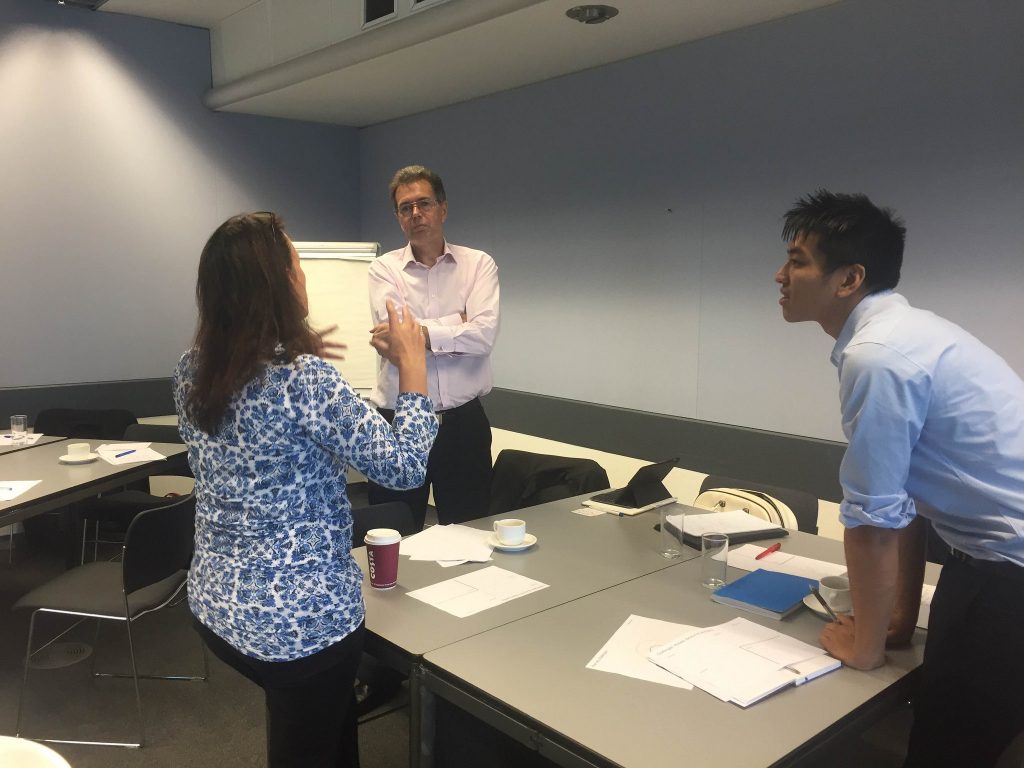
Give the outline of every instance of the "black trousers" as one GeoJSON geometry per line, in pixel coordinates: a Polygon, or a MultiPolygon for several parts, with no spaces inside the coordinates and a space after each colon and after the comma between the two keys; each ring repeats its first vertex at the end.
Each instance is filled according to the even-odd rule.
{"type": "MultiPolygon", "coordinates": [[[[432,485],[439,522],[443,524],[458,523],[488,515],[492,466],[490,424],[478,397],[458,407],[438,414],[440,421],[438,434],[429,457],[426,480],[422,487],[406,491],[394,491],[370,482],[368,486],[368,497],[371,504],[398,501],[405,501],[412,510],[417,529],[423,528],[430,488],[432,485]]],[[[390,423],[395,413],[387,409],[379,410],[390,423]]]]}
{"type": "Polygon", "coordinates": [[[913,699],[914,718],[905,768],[982,768],[995,765],[1005,749],[1024,728],[1024,566],[974,560],[964,561],[950,557],[943,567],[931,607],[920,685],[913,699]]]}
{"type": "Polygon", "coordinates": [[[264,689],[266,705],[268,768],[359,768],[357,723],[353,685],[363,648],[364,632],[363,624],[336,644],[305,658],[286,662],[266,662],[244,655],[196,620],[194,625],[210,649],[217,657],[264,689]]]}

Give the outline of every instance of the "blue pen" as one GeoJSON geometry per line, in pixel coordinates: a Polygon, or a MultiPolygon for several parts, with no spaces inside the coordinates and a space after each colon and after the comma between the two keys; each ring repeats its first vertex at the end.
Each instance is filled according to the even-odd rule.
{"type": "Polygon", "coordinates": [[[115,458],[120,458],[127,455],[131,454],[135,452],[135,449],[131,449],[117,454],[116,453],[115,458]]]}

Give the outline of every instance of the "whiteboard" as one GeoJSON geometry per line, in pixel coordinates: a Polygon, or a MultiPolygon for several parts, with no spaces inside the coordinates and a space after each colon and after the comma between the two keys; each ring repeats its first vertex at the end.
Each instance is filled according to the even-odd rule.
{"type": "Polygon", "coordinates": [[[336,324],[339,330],[324,338],[348,344],[343,361],[330,360],[353,388],[359,390],[371,390],[376,381],[378,354],[369,344],[372,322],[369,302],[368,279],[368,267],[380,252],[379,242],[294,242],[306,280],[310,326],[317,330],[336,324]]]}

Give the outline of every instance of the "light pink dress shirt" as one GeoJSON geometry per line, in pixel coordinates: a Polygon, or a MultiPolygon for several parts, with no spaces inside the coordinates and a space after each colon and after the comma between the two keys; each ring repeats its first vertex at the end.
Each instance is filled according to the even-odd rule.
{"type": "MultiPolygon", "coordinates": [[[[443,254],[431,269],[416,261],[410,246],[381,255],[369,267],[369,290],[371,311],[374,323],[387,322],[385,300],[391,298],[397,307],[408,305],[419,322],[428,328],[431,346],[427,359],[428,389],[436,411],[448,410],[489,392],[492,387],[490,356],[499,330],[499,286],[497,268],[492,258],[486,253],[445,242],[443,254]],[[460,316],[464,311],[468,317],[465,323],[460,316]]],[[[379,357],[377,382],[370,396],[371,401],[379,407],[394,409],[398,390],[398,368],[379,357]]]]}

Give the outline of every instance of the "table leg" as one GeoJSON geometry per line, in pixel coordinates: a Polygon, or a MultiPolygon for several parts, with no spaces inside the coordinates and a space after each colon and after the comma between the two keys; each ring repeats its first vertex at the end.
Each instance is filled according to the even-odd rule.
{"type": "Polygon", "coordinates": [[[413,663],[410,673],[410,768],[433,768],[434,760],[436,697],[423,682],[425,671],[421,664],[413,663]]]}

